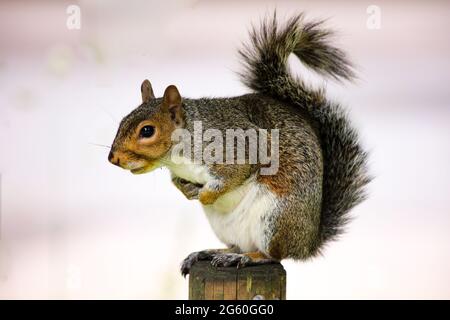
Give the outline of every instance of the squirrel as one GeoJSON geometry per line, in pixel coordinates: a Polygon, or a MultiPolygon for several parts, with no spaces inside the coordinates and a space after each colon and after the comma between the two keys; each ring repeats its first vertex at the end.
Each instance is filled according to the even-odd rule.
{"type": "MultiPolygon", "coordinates": [[[[250,30],[250,42],[239,51],[245,70],[239,74],[244,84],[255,92],[236,97],[191,99],[182,98],[176,86],[169,85],[161,98],[156,98],[150,82],[145,79],[141,86],[142,103],[121,121],[108,157],[110,162],[135,174],[145,173],[164,166],[170,170],[173,184],[189,199],[198,199],[214,232],[225,245],[226,249],[210,249],[192,253],[181,263],[181,274],[186,277],[195,261],[209,260],[213,266],[245,266],[279,262],[283,259],[305,260],[322,253],[324,245],[340,235],[349,219],[349,211],[366,198],[365,186],[372,180],[368,173],[368,154],[361,146],[356,129],[351,124],[347,114],[339,104],[326,98],[324,89],[312,89],[301,78],[291,75],[287,61],[292,52],[300,61],[320,75],[339,81],[356,79],[354,68],[344,52],[330,44],[331,31],[323,27],[323,22],[306,22],[302,12],[280,25],[275,13],[250,30]],[[187,157],[175,161],[172,151],[175,145],[171,135],[178,129],[193,131],[196,121],[201,121],[204,130],[215,129],[224,134],[228,128],[256,129],[271,128],[279,130],[278,150],[279,165],[276,174],[262,175],[263,165],[251,163],[198,163],[187,157]]],[[[205,142],[195,143],[191,141],[191,147],[205,149],[205,142]]]]}

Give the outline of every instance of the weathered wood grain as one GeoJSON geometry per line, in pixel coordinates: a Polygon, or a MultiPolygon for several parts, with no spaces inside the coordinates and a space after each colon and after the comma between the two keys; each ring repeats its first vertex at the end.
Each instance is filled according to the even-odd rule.
{"type": "Polygon", "coordinates": [[[272,264],[257,266],[252,266],[239,269],[235,267],[219,268],[215,268],[207,261],[199,261],[191,268],[189,278],[189,300],[241,300],[262,299],[273,300],[277,299],[286,300],[286,274],[285,270],[281,264],[272,264]]]}

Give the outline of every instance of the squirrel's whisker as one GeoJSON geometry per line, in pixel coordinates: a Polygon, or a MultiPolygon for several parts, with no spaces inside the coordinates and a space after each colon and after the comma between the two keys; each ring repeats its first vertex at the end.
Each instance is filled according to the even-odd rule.
{"type": "Polygon", "coordinates": [[[95,143],[89,143],[89,144],[100,147],[104,147],[110,149],[111,149],[111,146],[101,144],[95,143]]]}

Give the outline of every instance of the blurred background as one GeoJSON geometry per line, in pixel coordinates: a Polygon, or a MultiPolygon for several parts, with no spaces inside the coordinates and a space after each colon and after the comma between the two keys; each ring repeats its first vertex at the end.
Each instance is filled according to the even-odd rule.
{"type": "MultiPolygon", "coordinates": [[[[327,25],[338,31],[337,43],[345,49],[358,66],[360,80],[355,84],[339,85],[308,75],[311,82],[326,85],[329,95],[347,106],[367,148],[371,151],[371,169],[376,178],[370,187],[370,198],[351,212],[355,218],[340,241],[329,244],[323,256],[306,262],[284,261],[288,276],[287,299],[450,298],[450,91],[450,45],[447,34],[450,27],[450,3],[445,1],[223,1],[0,1],[0,298],[67,299],[88,298],[186,299],[188,282],[180,276],[178,269],[180,261],[192,251],[222,246],[211,230],[199,204],[187,200],[171,184],[166,169],[136,177],[107,163],[108,149],[96,144],[111,145],[120,120],[140,103],[140,84],[145,77],[151,80],[156,95],[160,96],[167,85],[176,83],[182,95],[188,97],[240,95],[249,91],[239,81],[235,73],[240,70],[236,50],[247,37],[247,28],[276,7],[281,20],[303,10],[310,19],[329,18],[327,25]],[[73,21],[76,8],[80,9],[80,25],[73,21]]],[[[298,61],[292,61],[295,70],[301,70],[298,61]]]]}

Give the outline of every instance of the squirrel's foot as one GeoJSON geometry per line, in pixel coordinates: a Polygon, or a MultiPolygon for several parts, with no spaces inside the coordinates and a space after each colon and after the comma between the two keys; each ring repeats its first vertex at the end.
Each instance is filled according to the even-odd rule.
{"type": "Polygon", "coordinates": [[[181,273],[185,278],[187,274],[189,274],[191,267],[198,261],[203,261],[212,260],[216,254],[223,254],[233,252],[239,252],[238,248],[234,246],[229,247],[231,248],[221,249],[212,249],[195,252],[192,253],[187,256],[183,261],[181,265],[181,273]]]}
{"type": "Polygon", "coordinates": [[[235,266],[239,268],[256,265],[267,264],[279,263],[280,262],[267,256],[260,252],[253,252],[249,253],[219,253],[214,255],[210,263],[215,267],[224,267],[235,266]]]}
{"type": "Polygon", "coordinates": [[[213,258],[213,252],[210,251],[212,250],[206,250],[202,251],[194,252],[188,255],[183,261],[181,265],[181,273],[185,278],[187,274],[189,274],[191,268],[197,261],[201,261],[210,260],[213,258]]]}

